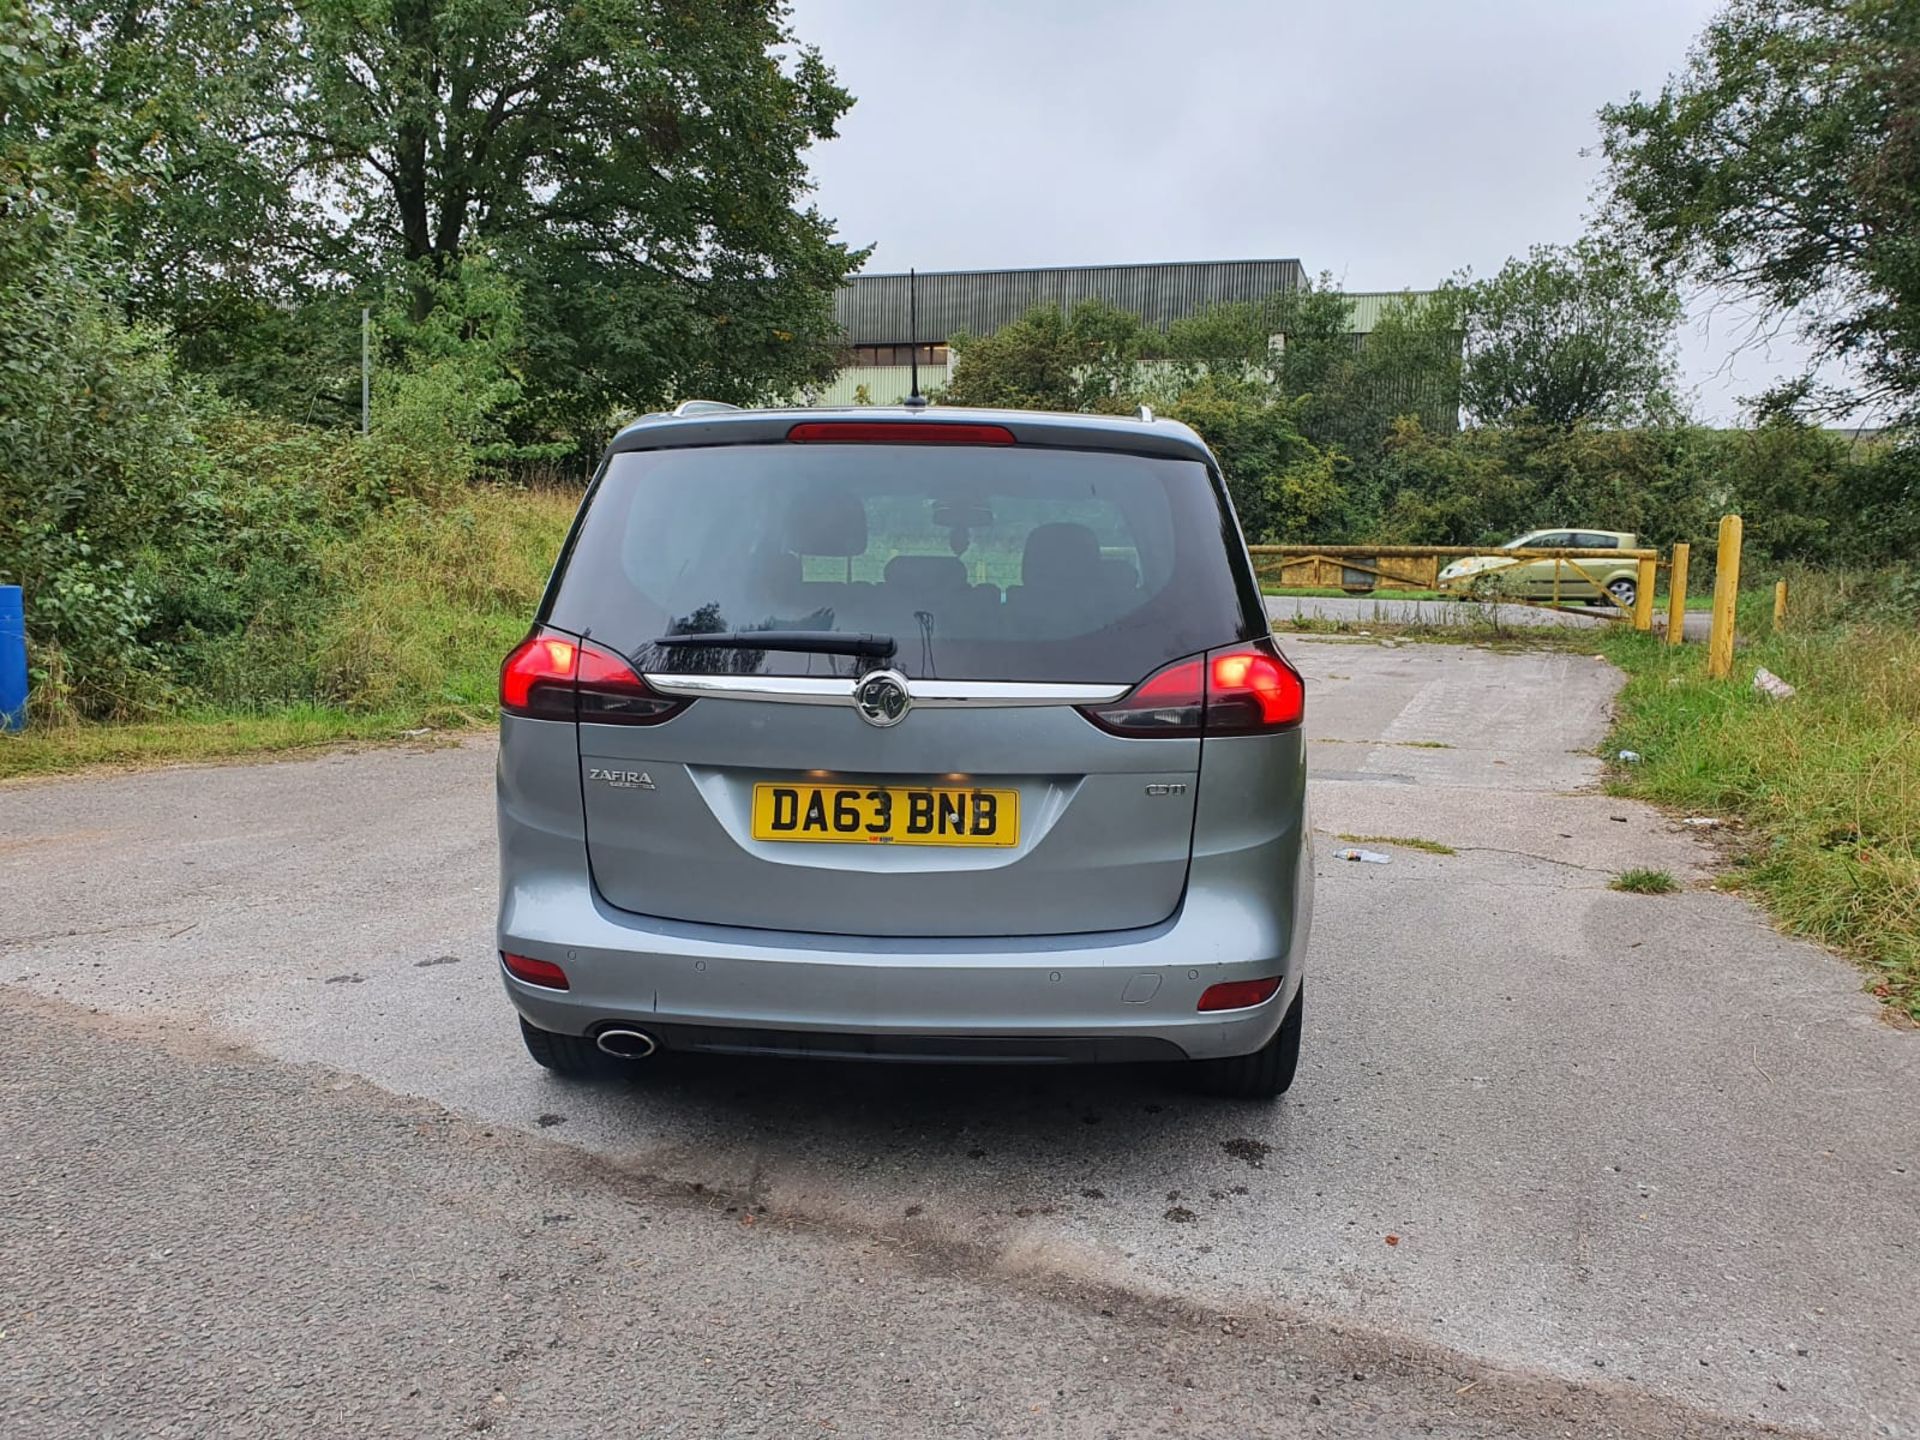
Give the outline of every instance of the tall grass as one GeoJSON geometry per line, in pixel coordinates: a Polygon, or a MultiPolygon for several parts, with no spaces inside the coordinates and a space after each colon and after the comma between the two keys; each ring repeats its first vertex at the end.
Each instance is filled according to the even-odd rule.
{"type": "Polygon", "coordinates": [[[1920,1020],[1920,630],[1887,603],[1886,584],[1869,578],[1800,576],[1795,580],[1788,632],[1770,634],[1771,592],[1742,596],[1741,620],[1748,643],[1737,652],[1733,680],[1716,684],[1706,678],[1704,645],[1668,648],[1651,638],[1618,631],[1602,641],[1609,655],[1630,672],[1610,747],[1637,750],[1644,760],[1617,777],[1621,791],[1678,809],[1742,820],[1749,838],[1735,871],[1735,881],[1770,908],[1784,928],[1841,949],[1863,961],[1874,993],[1920,1020]],[[1796,686],[1797,695],[1779,702],[1754,691],[1750,681],[1760,665],[1796,686]]]}
{"type": "Polygon", "coordinates": [[[475,490],[455,506],[441,510],[399,509],[331,551],[325,562],[351,600],[331,614],[316,643],[323,691],[351,710],[408,711],[428,725],[454,725],[493,718],[500,658],[524,634],[579,498],[568,491],[475,490]]]}

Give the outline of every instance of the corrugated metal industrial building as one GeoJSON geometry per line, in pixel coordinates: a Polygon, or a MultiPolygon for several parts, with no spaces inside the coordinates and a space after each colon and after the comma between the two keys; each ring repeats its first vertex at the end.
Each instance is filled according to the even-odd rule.
{"type": "Polygon", "coordinates": [[[942,344],[955,334],[988,335],[1040,305],[1057,305],[1065,311],[1086,300],[1102,300],[1137,315],[1147,324],[1158,329],[1215,305],[1258,301],[1301,286],[1305,271],[1294,258],[981,271],[926,272],[917,277],[917,333],[909,323],[909,277],[899,273],[855,276],[836,296],[836,315],[853,346],[909,343],[942,344]]]}
{"type": "MultiPolygon", "coordinates": [[[[1259,302],[1302,287],[1307,275],[1296,258],[919,273],[917,277],[917,325],[910,324],[909,277],[904,274],[858,275],[835,294],[836,317],[846,334],[848,363],[833,380],[805,391],[798,400],[817,405],[896,404],[910,392],[915,359],[922,390],[950,383],[956,358],[947,343],[955,334],[990,335],[1038,306],[1055,306],[1064,312],[1087,300],[1103,301],[1132,313],[1157,330],[1221,304],[1259,302]]],[[[1358,338],[1372,332],[1389,303],[1418,297],[1419,292],[1349,292],[1351,329],[1358,338]]],[[[1444,407],[1415,405],[1437,417],[1431,423],[1455,423],[1444,407]]]]}

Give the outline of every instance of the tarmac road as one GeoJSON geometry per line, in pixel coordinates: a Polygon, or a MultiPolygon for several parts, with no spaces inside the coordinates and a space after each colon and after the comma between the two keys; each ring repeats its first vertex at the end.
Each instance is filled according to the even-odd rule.
{"type": "Polygon", "coordinates": [[[1596,745],[1618,674],[1586,656],[1289,640],[1309,677],[1315,821],[1323,834],[1306,1057],[1295,1093],[1270,1110],[1199,1100],[1152,1072],[953,1072],[731,1062],[678,1063],[602,1088],[552,1081],[522,1056],[492,960],[489,743],[0,787],[0,1357],[0,1414],[35,1416],[28,1434],[172,1433],[211,1405],[230,1433],[449,1433],[480,1422],[517,1435],[592,1433],[620,1415],[653,1434],[857,1434],[1739,1434],[1764,1421],[1845,1436],[1920,1435],[1920,1035],[1886,1025],[1846,964],[1775,934],[1745,902],[1701,888],[1658,899],[1608,891],[1609,873],[1639,863],[1703,883],[1712,850],[1653,811],[1597,794],[1596,745]],[[1384,867],[1332,860],[1338,833],[1429,838],[1452,855],[1388,846],[1384,867]]]}
{"type": "Polygon", "coordinates": [[[566,1144],[459,1117],[314,1067],[292,1067],[171,1030],[30,1002],[0,1001],[7,1042],[9,1125],[0,1180],[1,1412],[8,1437],[501,1436],[1288,1436],[1740,1436],[1750,1428],[1605,1384],[1570,1385],[1490,1367],[1432,1346],[1267,1314],[1216,1312],[1040,1271],[1014,1272],[929,1227],[875,1234],[815,1224],[744,1196],[713,1194],[600,1160],[566,1144]]]}

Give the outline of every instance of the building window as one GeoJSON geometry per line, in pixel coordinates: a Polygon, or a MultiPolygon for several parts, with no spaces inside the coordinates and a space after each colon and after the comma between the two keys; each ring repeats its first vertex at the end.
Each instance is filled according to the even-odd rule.
{"type": "Polygon", "coordinates": [[[850,347],[852,365],[856,367],[906,367],[913,363],[917,349],[919,365],[929,368],[946,368],[950,348],[944,343],[913,346],[904,344],[857,345],[850,347]]]}

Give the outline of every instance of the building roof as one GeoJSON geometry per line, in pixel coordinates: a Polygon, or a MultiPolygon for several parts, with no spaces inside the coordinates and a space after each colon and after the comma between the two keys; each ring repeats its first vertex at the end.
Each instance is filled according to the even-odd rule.
{"type": "Polygon", "coordinates": [[[941,343],[960,332],[982,335],[994,332],[1040,304],[1068,309],[1085,300],[1102,300],[1137,315],[1155,329],[1218,304],[1256,301],[1302,285],[1305,270],[1295,258],[1000,270],[922,272],[917,279],[917,334],[909,334],[908,276],[901,274],[858,275],[835,295],[836,316],[852,344],[941,343]]]}

